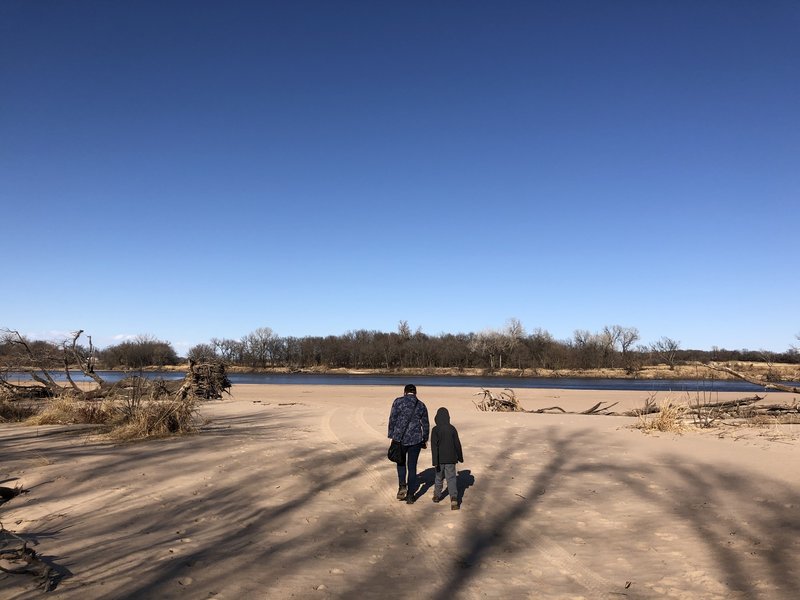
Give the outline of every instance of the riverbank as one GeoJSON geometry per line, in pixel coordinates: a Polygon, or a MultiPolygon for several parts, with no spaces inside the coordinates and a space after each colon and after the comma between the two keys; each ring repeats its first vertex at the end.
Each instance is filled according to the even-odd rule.
{"type": "MultiPolygon", "coordinates": [[[[791,558],[800,554],[800,492],[795,475],[800,471],[800,442],[797,427],[732,428],[647,435],[632,427],[635,417],[477,412],[473,388],[419,387],[419,394],[432,416],[440,405],[448,408],[463,442],[465,462],[459,465],[460,511],[431,502],[433,474],[427,449],[418,464],[423,483],[412,506],[394,500],[397,483],[394,466],[385,459],[387,418],[393,398],[403,390],[376,386],[234,385],[231,398],[200,405],[200,434],[117,445],[78,427],[0,424],[0,480],[31,489],[2,507],[2,521],[56,566],[61,579],[54,593],[65,600],[125,598],[384,598],[387,589],[402,589],[408,597],[441,599],[516,598],[794,598],[800,583],[800,566],[791,558]]],[[[621,410],[642,405],[649,393],[522,389],[516,395],[528,411],[558,405],[567,410],[583,410],[599,401],[616,402],[621,410]]],[[[0,587],[8,600],[39,597],[30,579],[0,573],[0,587]]],[[[720,393],[721,400],[740,396],[720,393]]]]}

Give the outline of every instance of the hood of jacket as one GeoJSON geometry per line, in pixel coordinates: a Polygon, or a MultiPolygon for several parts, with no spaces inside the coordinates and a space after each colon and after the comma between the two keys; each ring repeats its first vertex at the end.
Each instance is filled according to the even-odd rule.
{"type": "Polygon", "coordinates": [[[437,410],[435,417],[435,423],[439,428],[450,426],[450,418],[449,411],[444,407],[442,407],[437,410]]]}

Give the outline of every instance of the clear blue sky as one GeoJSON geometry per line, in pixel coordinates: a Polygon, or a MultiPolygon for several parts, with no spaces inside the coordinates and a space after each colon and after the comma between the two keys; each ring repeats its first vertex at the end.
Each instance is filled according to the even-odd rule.
{"type": "Polygon", "coordinates": [[[800,204],[800,3],[792,1],[611,1],[601,2],[198,2],[6,1],[0,4],[0,198],[5,269],[0,285],[0,324],[39,337],[82,327],[104,346],[125,335],[150,334],[173,343],[180,352],[212,337],[236,338],[264,325],[285,336],[340,334],[353,329],[395,330],[400,319],[431,334],[501,328],[511,316],[565,339],[576,329],[596,330],[607,324],[637,326],[645,343],[669,335],[686,348],[786,349],[800,330],[799,228],[800,204]]]}

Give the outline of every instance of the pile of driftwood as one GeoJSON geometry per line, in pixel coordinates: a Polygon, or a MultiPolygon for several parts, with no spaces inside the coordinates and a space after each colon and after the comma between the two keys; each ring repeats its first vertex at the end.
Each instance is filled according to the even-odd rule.
{"type": "Polygon", "coordinates": [[[481,392],[474,395],[482,395],[483,399],[480,402],[472,401],[479,410],[487,412],[526,412],[522,407],[516,398],[513,390],[507,388],[496,397],[489,389],[481,388],[481,392]]]}
{"type": "Polygon", "coordinates": [[[599,414],[612,415],[616,414],[608,410],[618,403],[608,404],[601,401],[583,412],[571,412],[557,406],[528,411],[522,407],[513,390],[507,387],[498,395],[493,394],[490,390],[481,387],[481,392],[474,394],[483,397],[480,402],[472,401],[479,410],[487,412],[518,412],[543,413],[588,414],[601,415],[599,414]]]}
{"type": "Polygon", "coordinates": [[[761,418],[771,418],[777,422],[784,422],[800,423],[800,405],[796,399],[791,402],[781,403],[759,404],[766,397],[755,395],[754,396],[730,401],[708,402],[697,400],[688,402],[685,413],[691,417],[697,425],[708,427],[718,420],[731,419],[741,419],[751,421],[757,421],[761,418]]]}
{"type": "MultiPolygon", "coordinates": [[[[55,586],[57,575],[53,568],[45,562],[35,551],[28,547],[27,542],[16,534],[8,530],[0,522],[0,572],[12,575],[27,575],[34,576],[38,581],[38,586],[45,591],[50,591],[55,586]]],[[[28,491],[20,486],[12,488],[6,487],[0,487],[0,505],[4,504],[13,498],[28,491]]]]}
{"type": "Polygon", "coordinates": [[[189,370],[176,394],[180,400],[190,396],[200,400],[221,399],[224,393],[230,393],[231,383],[226,373],[225,365],[221,362],[203,363],[197,364],[191,360],[189,370]]]}
{"type": "MultiPolygon", "coordinates": [[[[752,420],[761,417],[786,417],[791,418],[797,415],[797,422],[800,422],[800,404],[796,398],[786,403],[759,404],[766,397],[755,395],[741,399],[712,402],[698,397],[694,400],[687,399],[680,412],[700,426],[709,426],[715,421],[725,419],[745,419],[752,420]]],[[[598,402],[586,410],[578,411],[568,411],[559,406],[555,406],[532,410],[527,410],[522,407],[513,390],[506,388],[497,396],[489,390],[482,388],[478,394],[484,398],[479,402],[472,401],[480,411],[515,412],[524,412],[542,414],[573,414],[639,417],[660,412],[661,408],[656,401],[656,396],[654,392],[646,399],[643,407],[623,412],[615,412],[610,410],[619,403],[598,402]]]]}

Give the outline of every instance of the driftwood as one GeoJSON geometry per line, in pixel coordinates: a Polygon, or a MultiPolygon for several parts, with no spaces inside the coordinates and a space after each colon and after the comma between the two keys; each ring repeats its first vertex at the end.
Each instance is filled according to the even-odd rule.
{"type": "Polygon", "coordinates": [[[481,388],[481,392],[474,394],[483,396],[483,400],[479,402],[472,401],[479,410],[487,412],[526,412],[522,407],[516,398],[513,390],[507,388],[496,397],[489,389],[481,388]]]}
{"type": "Polygon", "coordinates": [[[593,415],[618,415],[618,413],[611,412],[609,409],[619,403],[608,404],[604,402],[599,402],[586,410],[577,412],[573,411],[567,411],[558,406],[551,407],[533,410],[528,410],[524,409],[516,398],[514,391],[506,387],[500,394],[496,396],[489,390],[481,387],[481,392],[474,395],[483,395],[483,400],[479,402],[472,401],[479,410],[489,412],[523,412],[543,414],[548,413],[576,414],[593,415]]]}
{"type": "Polygon", "coordinates": [[[57,576],[52,567],[42,560],[36,552],[27,546],[27,542],[12,532],[8,531],[0,523],[0,571],[14,575],[30,575],[35,577],[39,580],[38,587],[42,588],[45,592],[50,591],[55,587],[57,576]]]}
{"type": "Polygon", "coordinates": [[[183,381],[166,381],[134,374],[115,382],[105,381],[94,369],[94,352],[90,335],[88,356],[84,356],[77,343],[84,330],[74,332],[70,341],[62,343],[62,367],[67,386],[57,382],[51,373],[59,362],[51,355],[43,357],[36,354],[28,342],[17,330],[3,330],[3,340],[20,348],[29,367],[26,371],[35,385],[14,385],[0,371],[0,388],[11,400],[50,398],[68,396],[87,401],[100,400],[108,398],[129,402],[135,398],[165,399],[173,395],[177,400],[196,399],[204,400],[221,398],[224,393],[228,393],[231,386],[223,363],[217,362],[198,364],[191,360],[188,372],[183,381]],[[77,369],[84,377],[94,383],[93,387],[86,389],[74,380],[73,373],[77,369]]]}
{"type": "Polygon", "coordinates": [[[526,412],[541,414],[553,413],[570,414],[596,415],[619,416],[619,413],[608,410],[619,403],[608,404],[604,406],[605,402],[599,402],[586,410],[582,411],[568,411],[558,406],[551,407],[527,411],[526,412]]]}
{"type": "Polygon", "coordinates": [[[13,488],[5,487],[0,486],[0,505],[1,505],[9,501],[18,495],[28,493],[29,490],[25,489],[21,486],[17,486],[13,488]]]}
{"type": "MultiPolygon", "coordinates": [[[[26,541],[7,529],[0,522],[0,571],[5,573],[14,575],[19,574],[32,575],[40,580],[38,586],[45,591],[50,591],[55,586],[56,578],[53,568],[42,560],[33,549],[28,548],[26,541]]],[[[18,485],[13,488],[5,487],[0,487],[0,505],[4,504],[17,496],[28,492],[28,490],[18,485]]]]}
{"type": "Polygon", "coordinates": [[[25,366],[24,370],[37,385],[16,385],[11,383],[4,377],[0,375],[0,386],[15,398],[59,397],[68,394],[78,395],[88,400],[102,398],[108,395],[116,385],[105,381],[94,372],[93,357],[94,353],[90,335],[89,339],[89,357],[83,356],[79,350],[78,341],[84,330],[73,332],[71,341],[61,343],[61,358],[52,355],[42,356],[36,353],[25,338],[17,330],[2,330],[2,336],[5,341],[20,349],[25,357],[25,366]],[[87,378],[97,385],[96,389],[84,390],[74,381],[71,370],[77,369],[87,378]],[[60,361],[66,380],[69,385],[65,386],[56,381],[50,373],[56,369],[60,361]]]}
{"type": "MultiPolygon", "coordinates": [[[[708,427],[717,420],[731,418],[748,419],[761,416],[779,416],[800,414],[800,404],[797,400],[789,404],[758,404],[766,397],[755,395],[751,397],[716,402],[694,401],[688,400],[682,412],[701,426],[708,427]]],[[[480,411],[513,412],[525,412],[539,414],[565,414],[619,416],[639,417],[661,412],[661,408],[656,401],[656,393],[650,394],[646,400],[643,407],[623,412],[617,412],[610,410],[619,403],[599,402],[583,411],[569,411],[559,406],[528,410],[524,409],[516,398],[514,391],[507,388],[497,396],[490,391],[481,387],[481,392],[474,394],[484,397],[480,402],[472,401],[480,411]]]]}
{"type": "Polygon", "coordinates": [[[707,409],[716,409],[725,411],[728,410],[736,410],[740,408],[754,405],[757,402],[764,399],[764,397],[756,395],[751,397],[728,401],[712,402],[700,402],[695,404],[707,409]]]}
{"type": "Polygon", "coordinates": [[[723,365],[717,365],[713,363],[705,363],[695,362],[693,364],[715,371],[726,373],[734,377],[755,385],[770,389],[797,394],[800,394],[800,389],[796,386],[786,385],[781,383],[761,380],[756,379],[743,374],[723,365]]]}
{"type": "Polygon", "coordinates": [[[190,360],[190,368],[181,386],[176,392],[176,397],[182,400],[190,395],[199,399],[221,399],[224,393],[230,394],[231,382],[227,376],[224,364],[220,362],[198,364],[190,360]]]}

